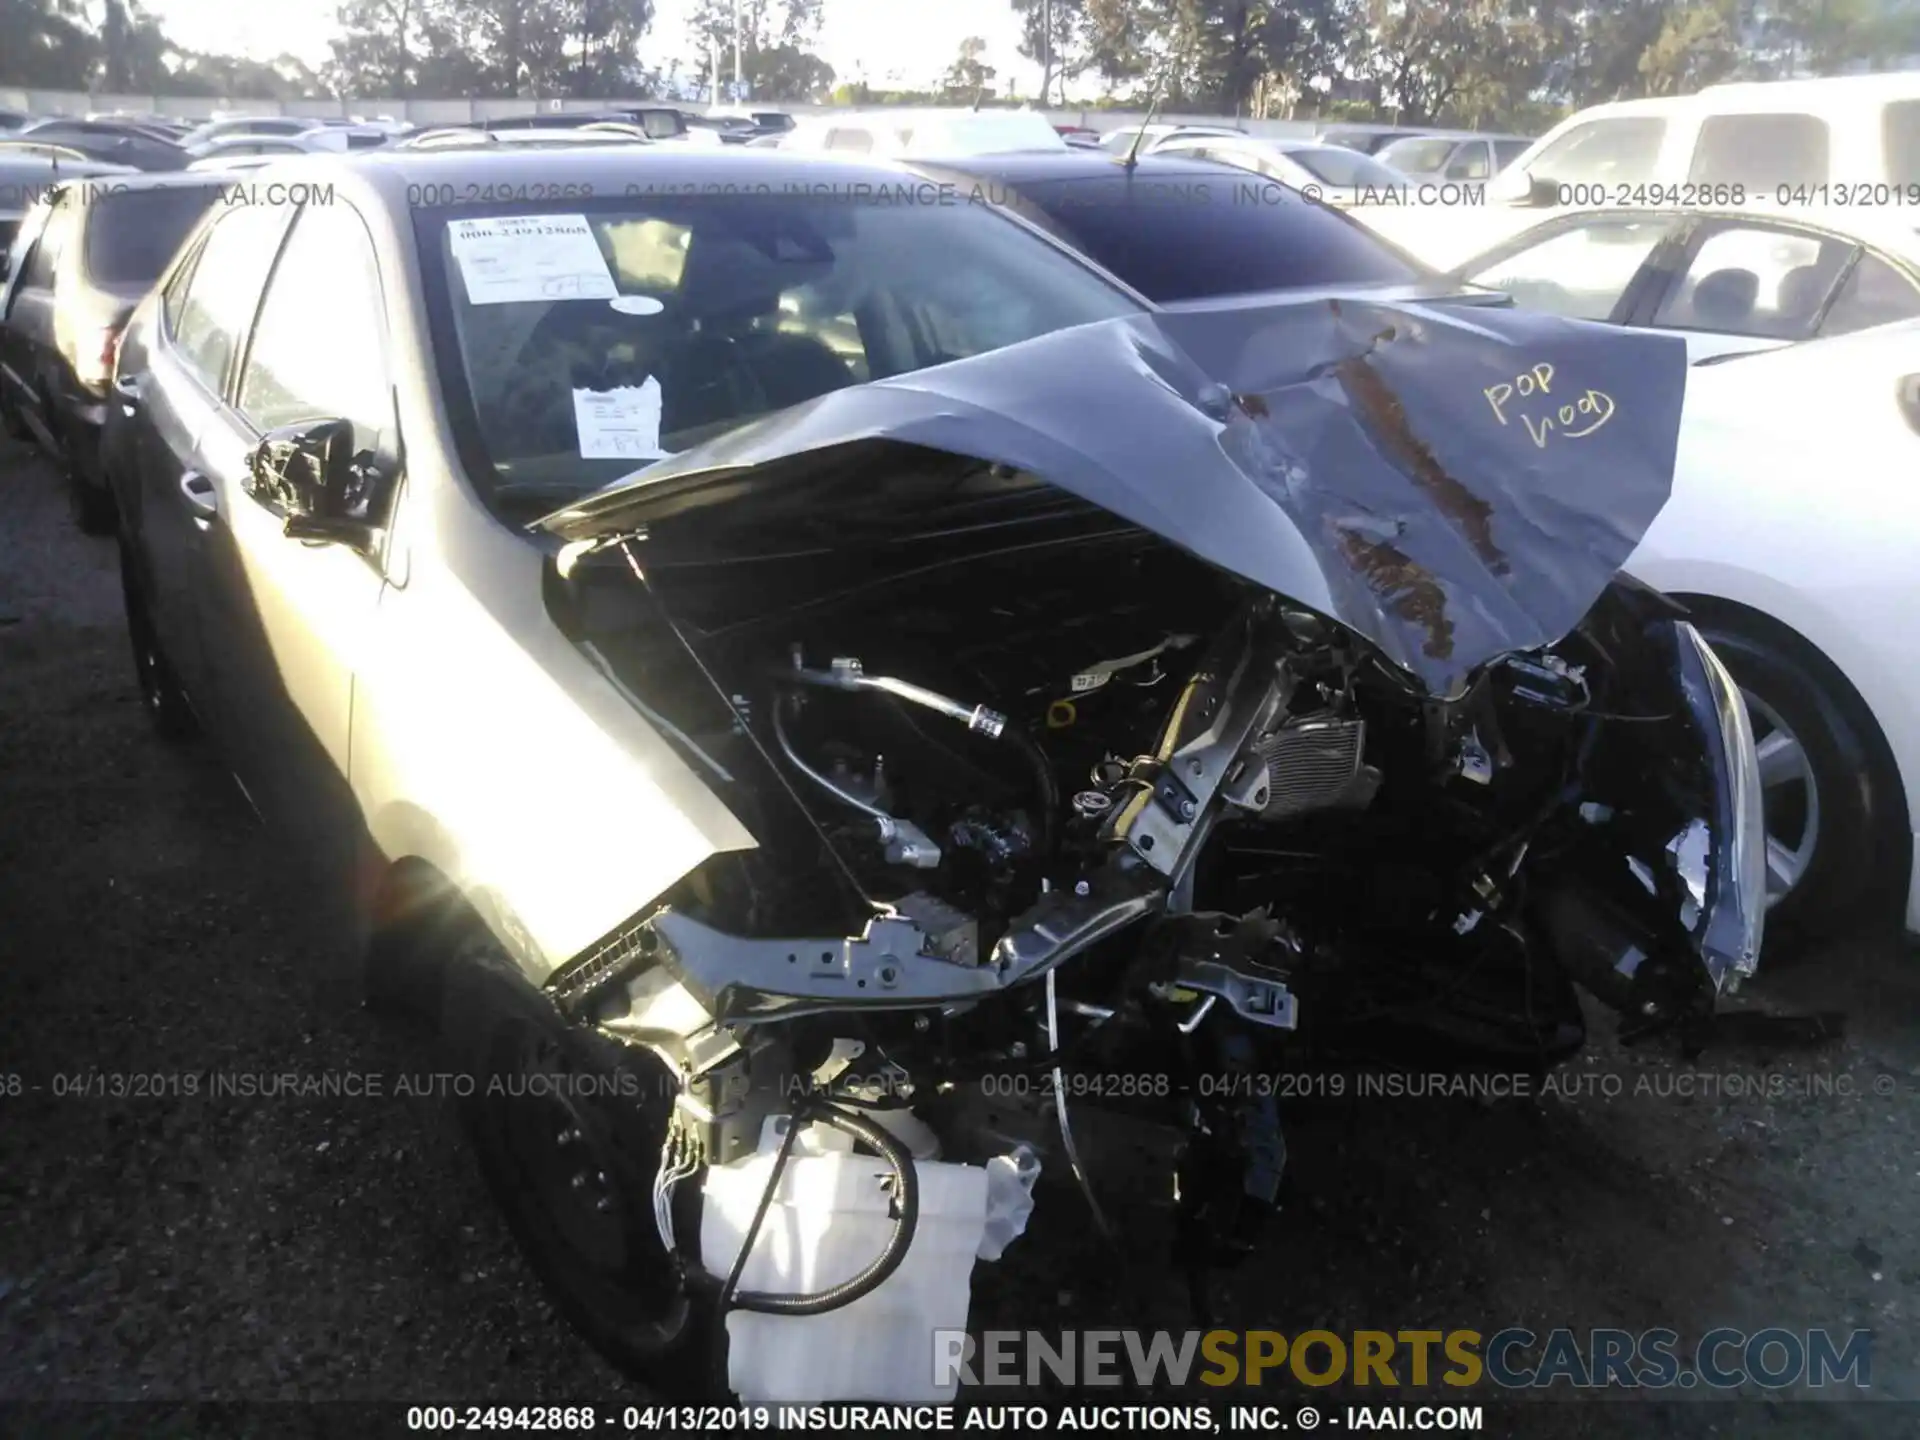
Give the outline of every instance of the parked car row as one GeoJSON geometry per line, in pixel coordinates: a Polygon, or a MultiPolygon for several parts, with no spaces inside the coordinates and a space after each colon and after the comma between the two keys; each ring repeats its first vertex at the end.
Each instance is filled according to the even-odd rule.
{"type": "MultiPolygon", "coordinates": [[[[617,1363],[665,1388],[787,1400],[952,1398],[911,1356],[966,1319],[968,1272],[1024,1225],[1035,1161],[1076,1174],[1102,1224],[1100,1160],[1070,1145],[1082,1067],[1168,1078],[1143,1104],[1180,1136],[1180,1258],[1198,1287],[1274,1224],[1281,1120],[1273,1105],[1215,1104],[1196,1076],[1256,1068],[1293,1039],[1426,1065],[1439,1046],[1544,1067],[1579,1050],[1582,985],[1643,1029],[1693,1029],[1757,963],[1765,927],[1760,755],[1732,677],[1684,612],[1618,571],[1673,496],[1687,363],[1677,341],[1525,310],[1422,269],[1328,206],[1166,205],[1214,162],[1078,150],[881,163],[747,147],[520,145],[495,141],[300,156],[283,173],[326,184],[329,204],[208,206],[133,310],[114,355],[101,440],[140,692],[163,735],[210,737],[380,996],[434,1019],[486,1177],[563,1313],[617,1363]],[[893,1171],[867,1268],[819,1295],[820,1246],[862,1242],[830,1198],[893,1171]],[[851,204],[916,175],[991,178],[1004,204],[851,204]],[[1576,444],[1531,444],[1576,385],[1612,406],[1576,444]],[[1043,1104],[978,1083],[1033,1054],[1061,1073],[1043,1104]],[[757,1215],[778,1194],[794,1244],[756,1247],[757,1215]],[[917,1281],[858,1311],[914,1248],[917,1281]],[[986,1249],[985,1215],[1015,1216],[986,1249]]],[[[52,249],[54,336],[90,219],[53,206],[23,256],[27,276],[52,249]]]]}
{"type": "MultiPolygon", "coordinates": [[[[1158,305],[1353,286],[1470,304],[1509,299],[1545,312],[1678,335],[1695,361],[1865,330],[1920,314],[1920,256],[1909,233],[1896,225],[1877,233],[1854,215],[1598,212],[1562,216],[1450,273],[1435,272],[1320,205],[1242,205],[1231,187],[1200,184],[1269,142],[1217,137],[1213,142],[1163,145],[1128,169],[1107,153],[1057,145],[909,162],[940,178],[985,181],[996,198],[1017,197],[1025,219],[1063,240],[1158,305]],[[1210,148],[1221,141],[1235,149],[1233,159],[1210,148]]],[[[83,270],[83,244],[42,246],[0,336],[0,404],[13,430],[34,435],[58,457],[69,475],[80,522],[96,531],[113,523],[95,455],[111,334],[133,287],[152,277],[211,190],[186,186],[166,198],[170,217],[151,226],[144,274],[99,286],[83,270]],[[74,296],[65,326],[53,325],[55,276],[63,264],[74,296]]],[[[592,122],[570,130],[431,131],[401,144],[431,150],[602,148],[640,142],[639,132],[618,122],[592,122]]],[[[1920,774],[1920,757],[1900,751],[1858,813],[1907,813],[1900,776],[1920,774]]],[[[1767,691],[1779,667],[1754,680],[1753,697],[1776,712],[1838,716],[1845,708],[1767,691]]],[[[921,132],[991,146],[1008,138],[1004,125],[989,136],[965,113],[921,132]]],[[[1883,865],[1842,867],[1864,883],[1901,867],[1910,848],[1903,819],[1883,865]]],[[[1830,920],[1857,897],[1844,886],[1833,903],[1796,905],[1812,926],[1830,920]]],[[[1757,607],[1744,589],[1739,602],[1801,633],[1793,607],[1774,597],[1757,607]]],[[[130,186],[121,207],[159,206],[164,185],[130,186]]],[[[1828,772],[1828,814],[1843,814],[1839,776],[1828,772]]],[[[1740,642],[1779,648],[1775,633],[1741,633],[1740,642]]],[[[1805,828],[1784,812],[1779,825],[1798,846],[1805,828]]],[[[1800,743],[1830,755],[1844,748],[1815,735],[1800,743]]],[[[1898,731],[1898,722],[1875,718],[1872,733],[1898,731]]],[[[1831,670],[1796,671],[1825,677],[1837,692],[1831,670]]],[[[1830,839],[1851,828],[1834,819],[1830,839]]]]}
{"type": "MultiPolygon", "coordinates": [[[[197,124],[158,116],[101,113],[82,118],[18,116],[19,124],[0,124],[0,145],[56,146],[91,159],[146,170],[177,170],[195,164],[224,165],[231,161],[315,151],[343,151],[378,148],[422,132],[423,127],[386,118],[308,117],[287,115],[225,116],[197,124]]],[[[696,115],[668,105],[618,105],[595,111],[565,111],[489,119],[469,128],[501,133],[533,128],[546,131],[612,125],[628,127],[651,139],[742,145],[761,137],[782,135],[794,127],[792,117],[778,111],[716,111],[696,115]]]]}
{"type": "Polygon", "coordinates": [[[640,118],[474,129],[268,163],[266,172],[323,184],[328,203],[214,205],[206,171],[116,184],[117,218],[51,194],[23,224],[0,316],[0,411],[70,468],[96,468],[118,553],[135,676],[160,735],[211,740],[375,998],[431,1020],[486,1180],[562,1314],[612,1361],[667,1393],[773,1401],[951,1401],[924,1363],[938,1330],[965,1330],[972,1265],[1018,1243],[1043,1168],[1068,1175],[1104,1229],[1100,1156],[1073,1135],[1106,1100],[1083,1076],[1149,1077],[1122,1114],[1132,1134],[1170,1132],[1179,1262],[1194,1293],[1272,1234],[1284,1146],[1279,1108],[1238,1082],[1306,1057],[1547,1070],[1580,1052],[1590,996],[1635,1037],[1674,1033],[1689,1049],[1773,939],[1833,927],[1879,878],[1903,886],[1920,923],[1911,818],[1920,786],[1920,680],[1906,640],[1920,537],[1920,320],[1850,330],[1912,267],[1826,223],[1744,235],[1745,215],[1689,214],[1623,240],[1612,306],[1589,271],[1552,291],[1541,244],[1443,272],[1281,176],[1281,204],[1241,203],[1247,136],[1119,154],[1071,144],[1039,115],[933,112],[809,121],[769,147],[653,141],[640,118]],[[1767,352],[1690,354],[1686,338],[1767,314],[1767,352]],[[987,194],[987,204],[873,204],[913,179],[987,194]]]}
{"type": "Polygon", "coordinates": [[[98,458],[119,345],[126,320],[218,194],[221,178],[184,172],[151,175],[132,172],[96,189],[83,182],[50,189],[20,227],[0,302],[0,423],[11,436],[36,440],[64,475],[77,524],[88,533],[112,533],[115,511],[98,458]]]}

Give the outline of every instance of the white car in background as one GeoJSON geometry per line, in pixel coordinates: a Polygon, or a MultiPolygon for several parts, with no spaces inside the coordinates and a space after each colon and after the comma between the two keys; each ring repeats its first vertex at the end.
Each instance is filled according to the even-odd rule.
{"type": "Polygon", "coordinates": [[[1568,208],[1781,205],[1870,209],[1910,222],[1920,201],[1920,70],[1879,74],[1714,85],[1688,96],[1633,99],[1588,107],[1548,131],[1486,186],[1483,203],[1444,206],[1424,214],[1381,212],[1382,232],[1429,264],[1445,270],[1568,208]]]}
{"type": "Polygon", "coordinates": [[[202,147],[230,140],[258,138],[291,138],[321,127],[326,123],[321,117],[275,115],[233,116],[211,119],[188,131],[181,139],[182,146],[197,153],[202,147]]]}
{"type": "Polygon", "coordinates": [[[1920,591],[1920,320],[1693,367],[1689,380],[1672,497],[1626,566],[1631,574],[1681,599],[1745,693],[1756,731],[1766,803],[1769,938],[1785,928],[1815,936],[1852,916],[1878,882],[1899,889],[1908,930],[1920,931],[1920,874],[1914,867],[1920,799],[1920,672],[1915,641],[1920,591]]]}
{"type": "Polygon", "coordinates": [[[1599,210],[1559,215],[1461,265],[1450,274],[1458,281],[1505,292],[1522,305],[1572,318],[1667,331],[1685,337],[1692,360],[1843,334],[1920,316],[1920,232],[1906,221],[1866,211],[1783,210],[1774,208],[1715,211],[1599,210]]]}
{"type": "Polygon", "coordinates": [[[1533,140],[1523,136],[1465,131],[1444,131],[1423,135],[1407,136],[1394,140],[1373,153],[1378,160],[1412,178],[1430,180],[1485,181],[1502,171],[1530,147],[1533,140]]]}
{"type": "Polygon", "coordinates": [[[1233,127],[1160,122],[1121,127],[1101,134],[1098,144],[1100,148],[1120,157],[1132,152],[1138,141],[1139,153],[1144,154],[1155,145],[1177,135],[1214,136],[1227,137],[1244,136],[1247,132],[1233,127]]]}
{"type": "Polygon", "coordinates": [[[233,135],[197,145],[189,151],[193,158],[188,169],[224,168],[236,159],[256,160],[309,153],[338,153],[377,148],[390,143],[391,135],[382,129],[317,125],[292,135],[233,135]]]}
{"type": "Polygon", "coordinates": [[[1303,193],[1313,201],[1349,211],[1354,218],[1370,225],[1375,212],[1429,208],[1444,192],[1461,190],[1460,184],[1414,180],[1374,158],[1348,147],[1311,140],[1246,136],[1210,136],[1181,133],[1153,145],[1147,152],[1158,156],[1211,160],[1252,172],[1303,193]]]}
{"type": "Polygon", "coordinates": [[[1034,111],[901,110],[836,112],[803,120],[781,138],[782,151],[872,155],[877,158],[926,157],[958,158],[975,155],[1063,151],[1071,148],[1042,113],[1034,111]]]}

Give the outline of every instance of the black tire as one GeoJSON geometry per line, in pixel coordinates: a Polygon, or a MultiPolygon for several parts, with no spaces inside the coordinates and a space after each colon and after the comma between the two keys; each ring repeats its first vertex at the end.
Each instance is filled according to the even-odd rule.
{"type": "Polygon", "coordinates": [[[117,527],[116,509],[111,492],[103,486],[96,486],[85,481],[69,460],[64,478],[69,500],[70,513],[77,527],[82,533],[92,536],[112,535],[117,527]]]}
{"type": "Polygon", "coordinates": [[[1762,753],[1769,845],[1769,945],[1827,938],[1858,922],[1860,904],[1877,877],[1894,802],[1857,699],[1841,679],[1821,663],[1776,638],[1716,617],[1700,629],[1745,694],[1762,753]]]}
{"type": "Polygon", "coordinates": [[[183,743],[199,735],[199,724],[153,629],[130,558],[123,545],[120,554],[124,603],[136,674],[144,706],[158,736],[171,743],[183,743]]]}
{"type": "MultiPolygon", "coordinates": [[[[714,1334],[712,1296],[704,1289],[687,1290],[658,1232],[651,1193],[674,1096],[673,1080],[659,1063],[599,1040],[563,1019],[548,999],[527,982],[491,934],[475,922],[461,927],[444,967],[441,1037],[447,1064],[462,1090],[461,1115],[483,1175],[523,1253],[568,1322],[614,1366],[671,1399],[714,1398],[724,1393],[714,1334]]],[[[688,1179],[675,1192],[681,1237],[692,1239],[697,1183],[688,1179]]]]}
{"type": "Polygon", "coordinates": [[[97,485],[87,480],[88,469],[76,453],[76,442],[66,426],[59,423],[50,408],[44,411],[59,447],[53,463],[66,490],[70,514],[77,528],[84,534],[101,536],[113,534],[117,527],[117,515],[112,493],[103,481],[97,485]]]}

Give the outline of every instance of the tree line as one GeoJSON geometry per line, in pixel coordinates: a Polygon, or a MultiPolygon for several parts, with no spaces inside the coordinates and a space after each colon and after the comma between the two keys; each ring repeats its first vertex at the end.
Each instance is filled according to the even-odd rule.
{"type": "MultiPolygon", "coordinates": [[[[1197,0],[1009,0],[1021,27],[1020,53],[1042,71],[1041,93],[1024,97],[1004,85],[978,36],[923,89],[873,87],[863,75],[840,78],[816,52],[824,0],[739,0],[738,72],[758,102],[1033,100],[1059,105],[1097,90],[1103,105],[1266,117],[1341,116],[1533,129],[1572,107],[1635,95],[1684,93],[1723,79],[1825,74],[1920,53],[1920,0],[1197,0]]],[[[136,0],[107,0],[97,21],[84,0],[0,0],[0,84],[51,89],[275,99],[322,97],[574,97],[699,93],[714,70],[724,85],[735,78],[735,0],[699,0],[685,36],[653,35],[653,0],[344,0],[329,61],[317,69],[289,55],[270,62],[183,50],[136,0]],[[672,49],[691,58],[650,66],[642,56],[672,49]]]]}
{"type": "Polygon", "coordinates": [[[1920,7],[1911,0],[1286,0],[1010,0],[1022,20],[1021,54],[1043,68],[1043,94],[1058,100],[1069,83],[1091,80],[1135,105],[1157,94],[1168,109],[1279,118],[1298,113],[1365,112],[1406,123],[1514,124],[1608,99],[1687,93],[1720,80],[1838,73],[1858,65],[1874,68],[1920,52],[1920,7]]]}

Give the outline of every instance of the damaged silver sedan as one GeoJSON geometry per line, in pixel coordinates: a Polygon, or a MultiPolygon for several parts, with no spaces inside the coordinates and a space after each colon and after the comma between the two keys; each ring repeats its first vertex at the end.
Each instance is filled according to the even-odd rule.
{"type": "Polygon", "coordinates": [[[892,173],[766,157],[713,158],[410,154],[326,162],[332,205],[225,211],[191,241],[124,347],[107,465],[121,494],[130,628],[149,704],[168,732],[214,728],[254,803],[294,824],[355,899],[378,993],[429,1005],[462,1072],[481,1163],[529,1256],[574,1324],[616,1362],[664,1388],[784,1400],[933,1398],[934,1331],[965,1326],[971,1267],[1017,1243],[1043,1172],[1072,1176],[1096,1225],[1111,1225],[1074,1130],[1106,1098],[1185,1137],[1173,1160],[1183,1261],[1198,1275],[1257,1244],[1281,1178],[1283,1116],[1230,1082],[1296,1047],[1353,1042],[1408,1058],[1432,1043],[1549,1066],[1580,1047],[1582,987],[1646,1032],[1691,1029],[1756,962],[1762,916],[1756,765],[1746,715],[1726,672],[1673,604],[1616,573],[1668,497],[1686,359],[1678,343],[1506,310],[1360,296],[1167,315],[1020,223],[963,196],[881,204],[892,173]]]}

